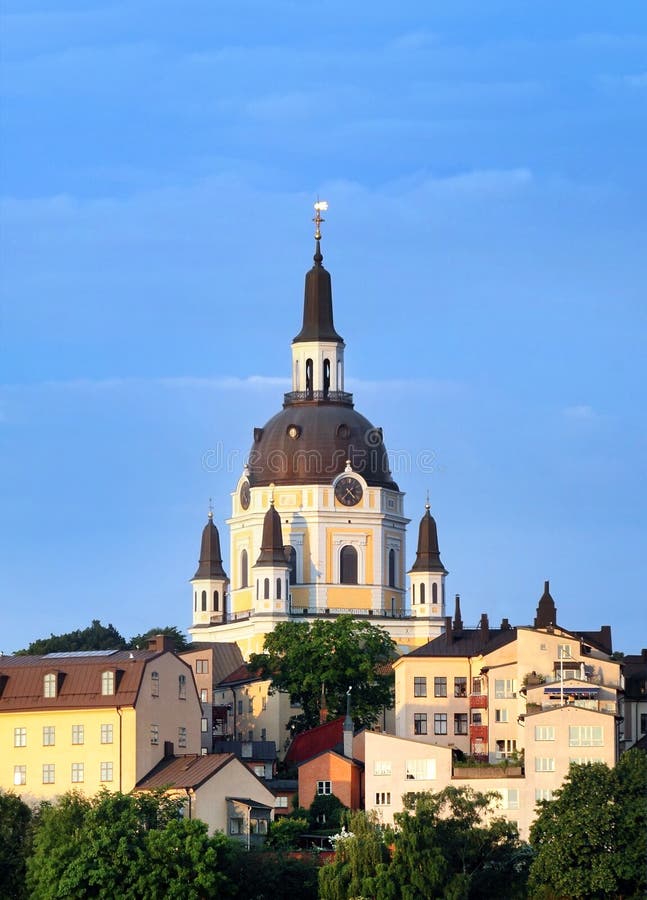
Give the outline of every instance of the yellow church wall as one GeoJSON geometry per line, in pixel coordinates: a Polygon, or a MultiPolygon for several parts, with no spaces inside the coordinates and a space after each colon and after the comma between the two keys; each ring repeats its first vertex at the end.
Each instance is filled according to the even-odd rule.
{"type": "Polygon", "coordinates": [[[329,587],[326,596],[326,600],[328,608],[333,609],[347,608],[370,609],[372,604],[371,589],[345,585],[338,587],[329,587]]]}
{"type": "Polygon", "coordinates": [[[291,586],[292,604],[293,609],[296,608],[301,608],[308,607],[309,599],[309,593],[308,588],[302,587],[302,588],[291,586]]]}

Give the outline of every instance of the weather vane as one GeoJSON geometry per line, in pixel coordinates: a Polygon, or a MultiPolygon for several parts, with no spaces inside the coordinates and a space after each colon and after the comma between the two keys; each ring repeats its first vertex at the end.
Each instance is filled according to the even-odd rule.
{"type": "Polygon", "coordinates": [[[213,498],[209,497],[208,516],[209,520],[213,518],[213,504],[212,499],[213,498]]]}
{"type": "Polygon", "coordinates": [[[314,222],[316,227],[315,234],[315,239],[320,241],[321,237],[320,224],[326,220],[320,214],[328,210],[328,201],[318,200],[314,203],[315,215],[312,221],[314,222]]]}

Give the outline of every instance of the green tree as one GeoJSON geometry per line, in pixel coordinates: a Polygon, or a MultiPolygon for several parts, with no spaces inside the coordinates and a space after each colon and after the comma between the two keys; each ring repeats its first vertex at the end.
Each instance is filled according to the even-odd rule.
{"type": "Polygon", "coordinates": [[[133,900],[167,897],[175,898],[234,897],[235,891],[227,873],[236,851],[226,836],[218,835],[209,839],[206,826],[200,822],[179,820],[179,801],[160,795],[144,793],[128,795],[104,792],[90,799],[72,793],[63,796],[57,804],[43,804],[39,813],[34,838],[34,848],[27,867],[27,882],[32,900],[97,897],[112,900],[116,897],[133,900]]]}
{"type": "Polygon", "coordinates": [[[273,850],[254,849],[239,852],[230,871],[231,881],[238,887],[236,897],[240,900],[293,900],[296,896],[300,900],[317,900],[317,865],[313,856],[295,859],[273,850]]]}
{"type": "Polygon", "coordinates": [[[14,794],[0,791],[0,897],[10,897],[18,900],[26,895],[24,889],[26,862],[30,847],[30,828],[32,815],[29,806],[19,797],[14,794]]]}
{"type": "Polygon", "coordinates": [[[541,811],[531,829],[530,839],[537,852],[530,871],[529,887],[532,895],[545,897],[547,890],[559,896],[596,898],[620,896],[627,897],[643,897],[647,889],[645,862],[647,858],[647,756],[641,750],[631,750],[621,757],[614,770],[601,763],[572,765],[562,787],[555,795],[555,800],[543,802],[541,811]]]}
{"type": "Polygon", "coordinates": [[[308,811],[308,825],[311,830],[323,829],[328,830],[338,828],[341,826],[342,817],[347,808],[337,796],[333,794],[326,795],[316,795],[308,811]]]}
{"type": "Polygon", "coordinates": [[[140,635],[133,636],[128,643],[127,649],[147,649],[149,639],[158,635],[165,635],[172,638],[174,642],[174,651],[180,652],[189,648],[190,644],[185,634],[176,626],[167,626],[158,628],[152,628],[140,635]]]}
{"type": "Polygon", "coordinates": [[[448,787],[438,793],[420,793],[407,796],[405,812],[394,815],[397,828],[392,864],[382,869],[377,881],[377,897],[381,900],[423,900],[433,897],[461,900],[474,897],[505,897],[509,900],[524,896],[527,868],[516,825],[492,814],[492,805],[500,798],[496,792],[481,793],[468,788],[448,787]]]}
{"type": "Polygon", "coordinates": [[[347,687],[352,686],[352,714],[356,726],[370,726],[376,722],[383,707],[392,705],[393,676],[382,674],[381,668],[395,657],[395,645],[385,629],[355,620],[350,616],[341,616],[332,621],[318,620],[312,624],[299,622],[280,623],[265,639],[263,654],[251,654],[249,667],[272,680],[272,689],[288,693],[292,702],[301,704],[303,714],[292,719],[297,731],[319,725],[321,692],[324,685],[329,716],[336,717],[345,711],[347,687]]]}
{"type": "Polygon", "coordinates": [[[296,849],[298,845],[298,837],[308,831],[308,820],[304,818],[300,818],[288,816],[281,816],[270,823],[268,836],[265,842],[265,847],[269,849],[286,850],[296,849]]]}
{"type": "Polygon", "coordinates": [[[105,626],[98,620],[93,620],[90,626],[86,628],[59,635],[51,634],[49,638],[38,639],[30,644],[26,649],[17,651],[17,655],[43,655],[55,652],[70,652],[96,650],[126,649],[126,642],[122,635],[116,630],[112,624],[105,626]]]}
{"type": "Polygon", "coordinates": [[[376,897],[378,880],[390,861],[389,853],[385,841],[384,832],[374,815],[361,811],[344,815],[344,831],[334,840],[335,856],[333,862],[319,869],[319,897],[323,900],[345,900],[349,897],[376,897]]]}

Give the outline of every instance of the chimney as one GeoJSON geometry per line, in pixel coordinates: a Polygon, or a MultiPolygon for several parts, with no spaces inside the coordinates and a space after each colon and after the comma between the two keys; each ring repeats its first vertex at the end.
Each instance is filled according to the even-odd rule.
{"type": "Polygon", "coordinates": [[[452,618],[449,616],[445,618],[445,632],[447,644],[452,644],[454,635],[452,629],[452,618]]]}
{"type": "Polygon", "coordinates": [[[149,638],[147,642],[147,650],[155,652],[168,652],[166,651],[174,652],[175,648],[175,641],[172,636],[159,634],[149,638]]]}
{"type": "Polygon", "coordinates": [[[480,621],[480,628],[483,641],[486,642],[488,641],[490,636],[489,623],[488,617],[486,613],[482,613],[480,621]]]}
{"type": "Polygon", "coordinates": [[[353,754],[352,752],[353,736],[354,728],[352,719],[350,713],[350,699],[352,686],[349,686],[346,696],[347,700],[346,709],[346,714],[343,726],[343,755],[351,760],[353,754]]]}
{"type": "Polygon", "coordinates": [[[502,618],[501,625],[500,627],[502,631],[505,631],[510,630],[509,618],[502,618]]]}
{"type": "Polygon", "coordinates": [[[461,636],[463,631],[463,624],[460,605],[460,595],[456,593],[455,598],[455,610],[453,626],[453,630],[456,636],[461,636]]]}

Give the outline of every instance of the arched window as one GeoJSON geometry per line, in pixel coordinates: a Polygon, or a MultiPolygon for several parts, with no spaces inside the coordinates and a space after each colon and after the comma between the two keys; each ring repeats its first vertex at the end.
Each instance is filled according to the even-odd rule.
{"type": "Polygon", "coordinates": [[[198,608],[197,591],[194,591],[194,611],[197,611],[198,608]]]}
{"type": "Polygon", "coordinates": [[[343,390],[342,369],[342,364],[340,359],[337,363],[337,390],[343,390]]]}
{"type": "Polygon", "coordinates": [[[345,584],[358,584],[358,559],[356,550],[353,546],[347,545],[341,548],[340,557],[340,583],[345,584]]]}
{"type": "Polygon", "coordinates": [[[265,600],[270,599],[270,582],[269,578],[265,578],[264,581],[263,593],[263,597],[265,600]]]}
{"type": "Polygon", "coordinates": [[[327,395],[330,388],[330,362],[328,359],[324,359],[323,368],[323,387],[324,395],[327,395]]]}
{"type": "Polygon", "coordinates": [[[416,600],[416,589],[415,582],[412,586],[412,604],[414,604],[415,606],[416,600]]]}
{"type": "Polygon", "coordinates": [[[297,577],[297,560],[296,551],[293,546],[289,545],[285,547],[285,554],[289,569],[289,583],[292,584],[296,583],[297,577]]]}
{"type": "Polygon", "coordinates": [[[424,583],[420,583],[420,604],[424,604],[426,601],[426,588],[424,583]]]}
{"type": "Polygon", "coordinates": [[[313,363],[312,359],[306,359],[306,373],[305,371],[306,378],[306,393],[312,394],[313,390],[313,363]]]}
{"type": "Polygon", "coordinates": [[[281,579],[279,576],[276,581],[276,596],[279,601],[281,598],[281,579]]]}
{"type": "Polygon", "coordinates": [[[216,589],[213,593],[213,610],[215,611],[219,611],[219,594],[217,590],[216,589]]]}
{"type": "Polygon", "coordinates": [[[204,589],[201,593],[201,610],[206,612],[207,608],[207,593],[204,589]]]}
{"type": "Polygon", "coordinates": [[[299,373],[299,362],[297,359],[295,362],[295,390],[298,391],[300,390],[299,373]]]}
{"type": "Polygon", "coordinates": [[[437,584],[433,582],[432,587],[432,602],[433,604],[437,604],[438,600],[437,593],[438,595],[437,584]]]}
{"type": "Polygon", "coordinates": [[[240,585],[242,589],[248,587],[248,557],[247,550],[243,549],[241,553],[240,560],[240,585]]]}
{"type": "Polygon", "coordinates": [[[394,549],[390,549],[388,559],[388,583],[389,587],[396,587],[396,555],[394,549]]]}

